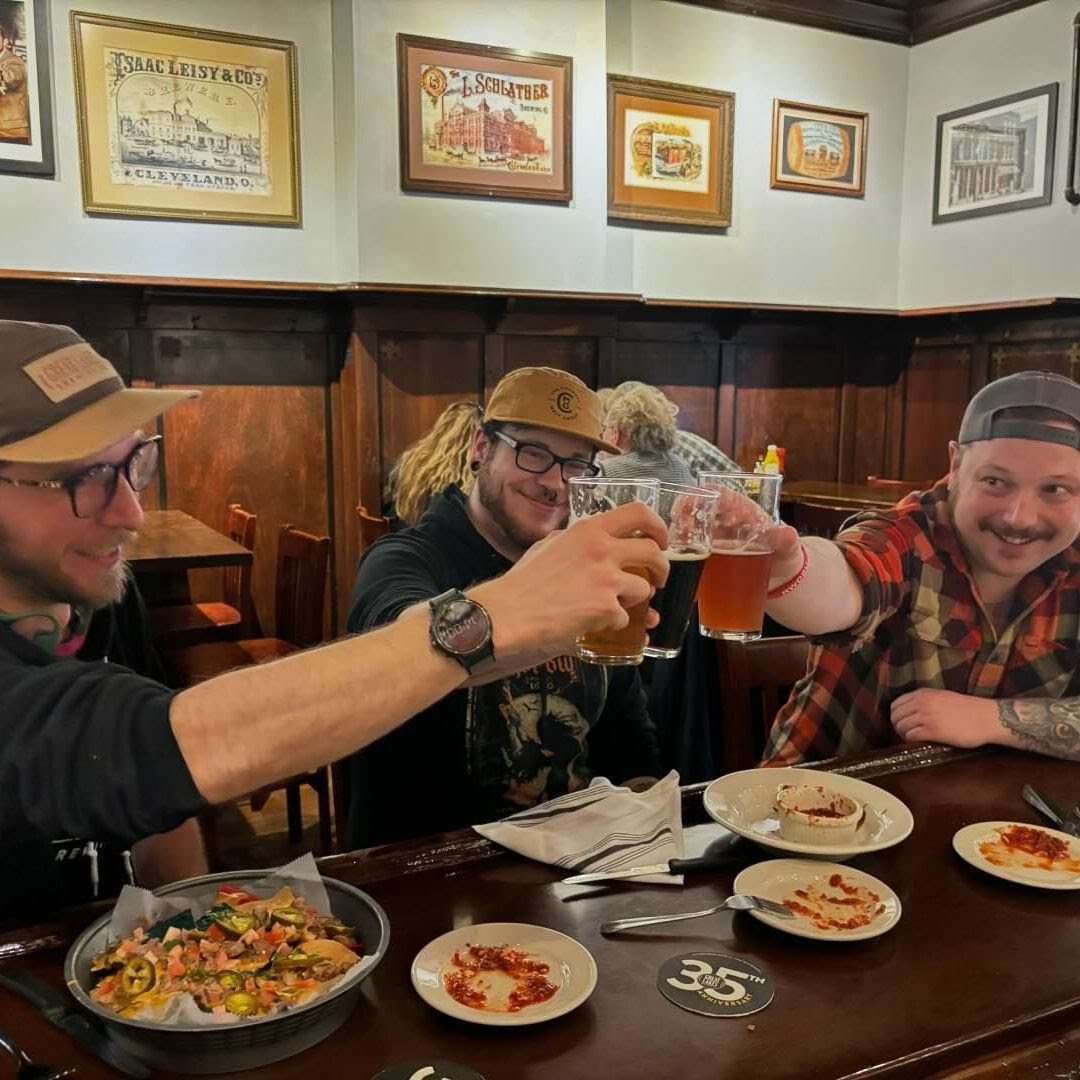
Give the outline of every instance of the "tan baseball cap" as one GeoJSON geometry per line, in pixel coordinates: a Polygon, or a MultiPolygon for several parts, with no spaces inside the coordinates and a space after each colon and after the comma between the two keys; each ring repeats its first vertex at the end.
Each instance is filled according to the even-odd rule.
{"type": "Polygon", "coordinates": [[[140,429],[180,401],[198,396],[198,390],[127,389],[115,368],[70,327],[0,319],[0,461],[42,463],[73,462],[102,451],[140,429]]]}
{"type": "Polygon", "coordinates": [[[602,412],[598,396],[582,381],[568,372],[548,367],[524,367],[509,373],[500,380],[493,391],[483,416],[483,422],[502,422],[536,426],[567,433],[580,437],[599,449],[618,454],[620,448],[602,439],[602,412]]]}

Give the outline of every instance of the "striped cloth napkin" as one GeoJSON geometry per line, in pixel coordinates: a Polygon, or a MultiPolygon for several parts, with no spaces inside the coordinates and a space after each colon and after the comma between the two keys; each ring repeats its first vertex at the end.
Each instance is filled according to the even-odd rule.
{"type": "MultiPolygon", "coordinates": [[[[637,793],[601,777],[594,778],[590,786],[533,807],[496,822],[472,826],[482,836],[521,855],[559,867],[570,874],[615,870],[662,863],[684,856],[679,778],[674,770],[647,791],[637,793]]],[[[662,874],[637,876],[634,881],[682,885],[683,875],[662,874]]]]}

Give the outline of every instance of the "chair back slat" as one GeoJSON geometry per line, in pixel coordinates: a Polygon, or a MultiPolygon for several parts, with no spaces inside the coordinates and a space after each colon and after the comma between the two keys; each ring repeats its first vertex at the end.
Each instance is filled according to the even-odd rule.
{"type": "Polygon", "coordinates": [[[723,748],[723,769],[727,771],[755,767],[760,760],[773,720],[788,697],[793,686],[807,673],[810,642],[804,635],[790,635],[745,642],[718,641],[719,666],[722,709],[720,744],[723,748]]]}
{"type": "MultiPolygon", "coordinates": [[[[226,566],[224,572],[224,601],[241,613],[240,636],[258,636],[260,630],[255,624],[252,590],[252,561],[242,565],[226,566]]],[[[240,503],[231,503],[227,509],[224,531],[233,541],[254,552],[258,516],[243,509],[240,503]]]]}
{"type": "Polygon", "coordinates": [[[365,549],[390,531],[393,523],[391,517],[371,514],[362,504],[356,507],[360,523],[361,545],[365,549]]]}
{"type": "Polygon", "coordinates": [[[802,535],[822,536],[830,539],[838,532],[841,526],[848,517],[860,512],[860,508],[847,505],[836,505],[825,502],[799,498],[792,504],[792,522],[797,531],[802,535]]]}
{"type": "Polygon", "coordinates": [[[330,541],[328,536],[318,537],[287,524],[283,526],[279,534],[275,604],[276,636],[301,648],[312,646],[324,640],[323,614],[330,541]]]}

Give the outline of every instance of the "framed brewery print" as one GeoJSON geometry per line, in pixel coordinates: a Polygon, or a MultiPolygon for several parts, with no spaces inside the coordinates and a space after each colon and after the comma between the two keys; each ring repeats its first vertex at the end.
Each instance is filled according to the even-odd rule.
{"type": "Polygon", "coordinates": [[[1058,83],[1053,83],[937,116],[934,183],[933,224],[1050,204],[1058,94],[1058,83]]]}
{"type": "Polygon", "coordinates": [[[618,219],[725,228],[731,224],[732,168],[734,93],[608,74],[608,217],[618,219]]]}
{"type": "Polygon", "coordinates": [[[865,186],[865,166],[868,114],[851,110],[825,107],[777,99],[774,103],[771,158],[771,187],[824,194],[863,198],[865,186]]]}
{"type": "Polygon", "coordinates": [[[83,201],[86,213],[297,226],[301,221],[296,52],[293,42],[71,11],[83,201]]]}
{"type": "Polygon", "coordinates": [[[402,190],[565,202],[572,198],[572,58],[561,56],[398,34],[400,172],[402,190]]]}
{"type": "Polygon", "coordinates": [[[48,22],[48,0],[0,0],[0,173],[15,173],[51,177],[55,174],[52,124],[50,46],[48,22]]]}

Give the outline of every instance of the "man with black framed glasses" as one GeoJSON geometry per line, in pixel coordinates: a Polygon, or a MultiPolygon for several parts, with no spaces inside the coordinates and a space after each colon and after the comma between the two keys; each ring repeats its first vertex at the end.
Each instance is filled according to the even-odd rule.
{"type": "MultiPolygon", "coordinates": [[[[363,846],[457,828],[502,816],[586,785],[595,774],[617,782],[658,772],[657,740],[636,669],[593,667],[567,654],[511,674],[495,669],[480,648],[461,658],[469,673],[469,685],[435,704],[353,757],[348,839],[350,846],[363,846]]],[[[357,632],[389,624],[419,605],[458,617],[454,592],[506,570],[546,544],[568,521],[567,480],[600,472],[594,460],[597,450],[618,451],[601,437],[601,411],[597,395],[572,374],[550,368],[521,368],[505,376],[494,389],[473,444],[472,469],[477,478],[467,497],[456,484],[435,497],[418,525],[383,538],[362,556],[353,592],[347,627],[357,632]]],[[[524,610],[539,602],[539,594],[522,592],[517,601],[524,610]]]]}
{"type": "MultiPolygon", "coordinates": [[[[0,320],[0,919],[16,914],[41,916],[58,905],[115,891],[131,872],[149,886],[205,869],[194,816],[202,809],[354,752],[465,682],[453,626],[422,608],[385,629],[228,674],[176,693],[163,685],[147,631],[145,612],[125,566],[124,553],[144,519],[138,496],[154,478],[159,442],[143,434],[163,412],[196,391],[127,388],[111,364],[70,328],[0,320]]],[[[642,508],[624,508],[535,549],[504,577],[472,588],[462,602],[497,671],[515,671],[561,652],[573,634],[627,619],[624,608],[647,598],[648,586],[623,566],[645,565],[663,579],[665,534],[659,519],[642,508]]]]}

